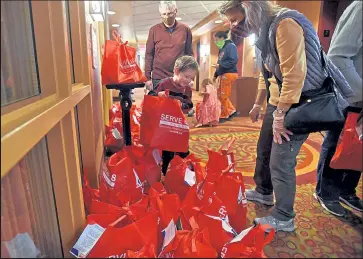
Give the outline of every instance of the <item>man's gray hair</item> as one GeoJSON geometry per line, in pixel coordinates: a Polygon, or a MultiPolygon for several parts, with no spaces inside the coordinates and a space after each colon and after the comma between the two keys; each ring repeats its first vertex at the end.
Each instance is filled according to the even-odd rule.
{"type": "Polygon", "coordinates": [[[177,9],[176,1],[160,1],[159,6],[159,12],[161,13],[165,11],[166,10],[168,10],[173,11],[177,9]]]}
{"type": "Polygon", "coordinates": [[[233,0],[228,1],[224,1],[219,8],[218,11],[223,17],[226,13],[226,12],[232,9],[236,9],[241,11],[245,16],[245,22],[248,30],[259,31],[262,25],[266,22],[269,17],[277,14],[282,8],[278,5],[274,4],[269,1],[253,1],[233,0]]]}

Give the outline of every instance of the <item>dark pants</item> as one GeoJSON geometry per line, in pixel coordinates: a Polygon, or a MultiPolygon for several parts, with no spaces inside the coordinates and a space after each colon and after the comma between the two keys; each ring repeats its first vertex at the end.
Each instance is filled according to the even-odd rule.
{"type": "Polygon", "coordinates": [[[162,79],[152,79],[153,86],[153,90],[156,90],[158,85],[162,79]]]}
{"type": "MultiPolygon", "coordinates": [[[[318,163],[317,176],[316,194],[320,197],[325,201],[339,201],[339,196],[347,196],[356,194],[356,188],[360,180],[361,172],[357,171],[349,170],[334,169],[329,166],[332,158],[334,156],[339,138],[344,125],[338,126],[333,130],[327,132],[323,142],[320,154],[320,158],[318,163]]],[[[353,108],[348,108],[348,110],[356,110],[353,108]]]]}
{"type": "Polygon", "coordinates": [[[302,145],[310,134],[295,134],[291,136],[289,142],[282,137],[284,143],[280,144],[273,143],[273,134],[272,130],[273,118],[272,114],[277,107],[268,104],[264,118],[257,146],[257,155],[255,172],[254,176],[254,180],[256,184],[256,191],[265,195],[275,193],[276,203],[271,213],[272,216],[281,221],[286,221],[296,217],[293,208],[296,190],[296,175],[295,168],[297,163],[296,159],[302,145]]]}
{"type": "Polygon", "coordinates": [[[184,159],[185,158],[191,153],[188,151],[184,153],[185,152],[177,152],[177,153],[169,151],[164,151],[163,149],[162,154],[162,172],[164,176],[166,175],[168,168],[169,165],[171,161],[174,157],[175,155],[179,155],[180,157],[184,159]]]}

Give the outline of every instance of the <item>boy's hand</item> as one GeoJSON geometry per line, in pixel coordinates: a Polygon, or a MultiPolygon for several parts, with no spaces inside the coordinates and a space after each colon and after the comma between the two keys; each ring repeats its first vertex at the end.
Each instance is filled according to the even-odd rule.
{"type": "Polygon", "coordinates": [[[164,92],[166,91],[162,91],[158,93],[158,96],[161,97],[167,97],[166,93],[164,92]]]}
{"type": "Polygon", "coordinates": [[[151,80],[149,82],[148,80],[145,84],[146,89],[150,91],[151,90],[153,90],[153,84],[151,80]]]}

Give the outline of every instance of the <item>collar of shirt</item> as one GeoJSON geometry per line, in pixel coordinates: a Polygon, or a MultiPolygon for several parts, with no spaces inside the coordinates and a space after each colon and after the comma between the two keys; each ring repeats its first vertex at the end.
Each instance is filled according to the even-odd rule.
{"type": "Polygon", "coordinates": [[[172,33],[175,29],[177,25],[177,21],[175,21],[174,25],[172,27],[168,27],[163,23],[162,23],[166,30],[170,33],[172,33]]]}

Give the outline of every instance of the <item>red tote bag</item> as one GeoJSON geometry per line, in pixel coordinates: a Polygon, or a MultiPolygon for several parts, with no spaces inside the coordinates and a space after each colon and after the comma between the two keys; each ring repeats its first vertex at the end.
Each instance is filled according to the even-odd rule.
{"type": "Polygon", "coordinates": [[[142,117],[141,115],[140,132],[140,141],[142,145],[163,150],[175,152],[187,152],[189,145],[189,127],[181,108],[180,102],[174,99],[163,97],[150,96],[146,95],[144,99],[142,117]]]}
{"type": "Polygon", "coordinates": [[[123,216],[113,223],[108,226],[87,257],[92,258],[100,258],[113,257],[124,258],[128,250],[134,251],[138,251],[146,245],[150,244],[156,247],[157,241],[157,231],[158,213],[149,213],[149,214],[136,222],[132,222],[131,218],[127,216],[123,216]]]}
{"type": "Polygon", "coordinates": [[[127,83],[146,82],[147,79],[136,62],[136,49],[129,46],[127,46],[127,40],[124,44],[120,39],[120,36],[113,32],[114,40],[106,40],[104,48],[104,52],[101,72],[102,80],[102,84],[116,84],[127,83]]]}
{"type": "Polygon", "coordinates": [[[168,173],[166,174],[164,182],[165,188],[169,193],[175,193],[179,195],[181,201],[183,201],[190,189],[194,184],[198,184],[202,182],[205,178],[205,172],[203,168],[199,162],[195,157],[195,156],[191,154],[183,160],[180,156],[176,156],[172,159],[168,173]]]}
{"type": "Polygon", "coordinates": [[[259,224],[243,231],[230,242],[224,245],[221,252],[221,258],[265,258],[267,257],[264,252],[264,247],[273,240],[275,234],[275,230],[268,225],[263,225],[259,224]],[[269,231],[266,236],[266,230],[270,230],[269,231]]]}
{"type": "Polygon", "coordinates": [[[363,161],[362,157],[363,155],[362,144],[362,140],[359,140],[358,134],[356,130],[357,120],[360,114],[358,113],[349,112],[342,132],[341,139],[337,146],[336,151],[331,161],[330,166],[335,169],[342,169],[359,171],[363,171],[363,161]]]}

